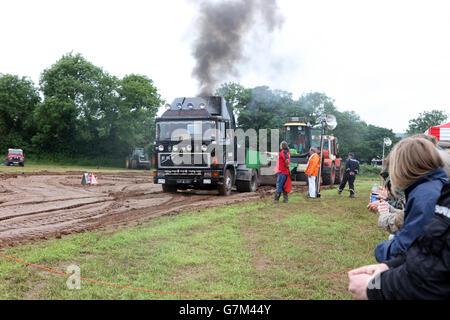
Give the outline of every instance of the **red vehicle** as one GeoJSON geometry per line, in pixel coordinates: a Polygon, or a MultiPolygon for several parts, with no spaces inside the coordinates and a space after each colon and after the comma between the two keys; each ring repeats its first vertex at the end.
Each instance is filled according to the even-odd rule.
{"type": "Polygon", "coordinates": [[[6,163],[8,166],[18,164],[21,166],[24,166],[24,157],[23,150],[21,149],[8,149],[8,154],[6,159],[6,163]]]}

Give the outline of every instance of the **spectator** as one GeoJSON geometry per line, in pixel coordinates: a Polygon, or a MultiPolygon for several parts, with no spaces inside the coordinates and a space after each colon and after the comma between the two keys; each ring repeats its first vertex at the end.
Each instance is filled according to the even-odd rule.
{"type": "Polygon", "coordinates": [[[441,192],[443,186],[448,180],[446,173],[443,169],[443,161],[434,145],[427,140],[420,138],[406,138],[397,143],[389,155],[389,175],[394,191],[397,186],[405,192],[406,205],[404,211],[404,220],[402,228],[397,232],[394,238],[388,241],[384,241],[377,245],[375,252],[376,260],[381,263],[391,259],[402,253],[406,252],[414,240],[422,234],[425,226],[430,221],[433,216],[434,208],[441,192]]]}
{"type": "Polygon", "coordinates": [[[424,229],[424,233],[413,242],[407,252],[381,264],[365,266],[349,272],[349,291],[353,294],[355,299],[387,300],[438,299],[450,299],[450,249],[449,245],[450,241],[450,184],[446,183],[443,188],[439,199],[433,211],[435,213],[424,229]]]}
{"type": "Polygon", "coordinates": [[[286,141],[282,141],[280,145],[280,150],[278,158],[277,167],[277,177],[276,190],[273,203],[278,205],[281,194],[283,194],[283,202],[286,203],[288,202],[288,193],[284,188],[287,180],[290,179],[290,172],[289,168],[290,164],[290,158],[289,147],[286,141]]]}
{"type": "Polygon", "coordinates": [[[395,196],[392,191],[388,172],[389,160],[389,156],[385,161],[384,166],[380,174],[380,176],[385,180],[385,187],[379,189],[379,194],[376,198],[381,199],[370,203],[367,207],[368,210],[375,213],[379,213],[378,225],[387,231],[391,234],[389,240],[391,240],[393,235],[398,231],[403,224],[404,214],[404,193],[400,190],[396,190],[399,196],[395,196]]]}
{"type": "Polygon", "coordinates": [[[348,157],[348,158],[346,162],[346,169],[344,175],[344,177],[340,185],[338,192],[338,194],[341,194],[346,185],[348,180],[349,185],[350,197],[350,198],[354,198],[355,191],[354,190],[354,183],[357,173],[358,175],[359,169],[359,162],[355,159],[354,158],[354,154],[349,152],[348,157]]]}
{"type": "Polygon", "coordinates": [[[305,173],[308,177],[309,193],[307,197],[310,198],[316,198],[316,180],[319,172],[320,162],[320,156],[316,153],[315,152],[314,148],[310,148],[309,152],[310,156],[308,160],[307,167],[305,171],[305,173]]]}

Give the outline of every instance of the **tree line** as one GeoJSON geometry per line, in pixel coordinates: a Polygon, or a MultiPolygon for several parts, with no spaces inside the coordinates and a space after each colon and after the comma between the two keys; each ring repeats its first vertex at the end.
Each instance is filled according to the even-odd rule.
{"type": "MultiPolygon", "coordinates": [[[[240,84],[231,82],[222,84],[215,94],[224,96],[233,106],[239,126],[245,129],[253,128],[257,130],[261,128],[281,128],[288,116],[303,116],[313,125],[319,125],[319,118],[325,114],[332,114],[336,116],[338,126],[332,131],[327,130],[327,134],[334,134],[338,139],[340,147],[339,154],[344,157],[352,151],[358,159],[364,162],[370,163],[372,159],[381,159],[383,151],[383,141],[385,137],[391,138],[393,145],[401,139],[390,129],[368,124],[364,121],[353,111],[340,112],[337,108],[334,100],[323,93],[313,92],[303,94],[297,100],[293,99],[292,94],[288,92],[279,90],[273,90],[266,86],[262,86],[254,88],[246,88],[240,84]]],[[[418,118],[410,120],[406,136],[424,132],[428,127],[441,124],[447,119],[448,115],[444,111],[435,110],[421,113],[418,118]]],[[[388,152],[390,148],[384,149],[388,152]]]]}
{"type": "Polygon", "coordinates": [[[0,146],[2,154],[11,147],[24,149],[25,153],[35,158],[62,160],[69,159],[95,159],[101,162],[116,163],[123,163],[124,156],[135,146],[149,146],[153,131],[153,122],[159,107],[163,102],[152,80],[145,76],[133,74],[127,75],[120,79],[87,61],[82,55],[69,53],[65,55],[50,67],[42,72],[38,87],[28,78],[11,75],[0,75],[0,146]],[[120,158],[120,162],[113,161],[120,158]]]}
{"type": "MultiPolygon", "coordinates": [[[[134,146],[144,146],[150,153],[154,137],[154,121],[159,107],[164,103],[152,79],[142,75],[132,74],[119,78],[90,63],[80,54],[69,53],[65,55],[54,64],[42,72],[38,87],[29,78],[6,74],[0,74],[0,153],[6,153],[8,148],[21,148],[28,155],[36,159],[63,161],[70,159],[84,159],[93,164],[108,165],[123,165],[124,158],[134,146]]],[[[238,83],[223,83],[215,93],[225,97],[233,107],[239,126],[244,129],[266,129],[281,128],[287,116],[303,116],[313,125],[318,124],[319,117],[324,114],[335,114],[339,126],[332,133],[339,138],[341,156],[353,151],[361,161],[370,162],[374,158],[381,158],[384,137],[389,137],[394,143],[399,140],[391,129],[370,125],[365,122],[353,111],[340,112],[335,105],[334,100],[323,93],[312,92],[301,95],[296,101],[290,92],[279,90],[273,90],[266,86],[247,88],[238,83]]],[[[418,115],[417,119],[411,120],[407,134],[419,132],[423,133],[429,126],[441,124],[447,117],[444,111],[435,110],[418,115]]]]}

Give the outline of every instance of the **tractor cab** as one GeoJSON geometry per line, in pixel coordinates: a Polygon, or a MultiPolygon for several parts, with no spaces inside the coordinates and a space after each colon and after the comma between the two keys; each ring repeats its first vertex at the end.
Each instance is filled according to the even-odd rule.
{"type": "MultiPolygon", "coordinates": [[[[288,117],[283,126],[283,131],[285,139],[289,146],[291,155],[297,155],[305,157],[308,153],[308,151],[311,145],[311,128],[304,117],[288,117]]],[[[319,131],[319,145],[320,143],[320,129],[319,131]]]]}

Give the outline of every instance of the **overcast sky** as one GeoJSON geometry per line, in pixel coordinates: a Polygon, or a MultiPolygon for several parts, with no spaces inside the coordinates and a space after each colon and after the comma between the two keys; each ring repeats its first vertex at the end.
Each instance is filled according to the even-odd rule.
{"type": "MultiPolygon", "coordinates": [[[[248,87],[263,85],[292,92],[295,98],[310,91],[322,92],[335,99],[339,111],[354,110],[367,123],[390,128],[397,132],[405,132],[409,120],[426,110],[438,109],[450,112],[450,1],[413,1],[313,0],[306,1],[278,0],[279,6],[285,21],[281,29],[255,43],[250,41],[245,49],[246,59],[240,66],[241,73],[239,77],[223,79],[225,81],[237,81],[248,87]]],[[[196,94],[198,85],[191,75],[195,61],[191,55],[191,45],[195,37],[195,28],[198,0],[143,1],[57,0],[12,1],[0,0],[0,72],[30,77],[37,85],[41,72],[68,52],[81,53],[90,62],[119,77],[132,73],[142,74],[152,78],[164,99],[170,101],[179,96],[192,96],[196,94]]]]}

